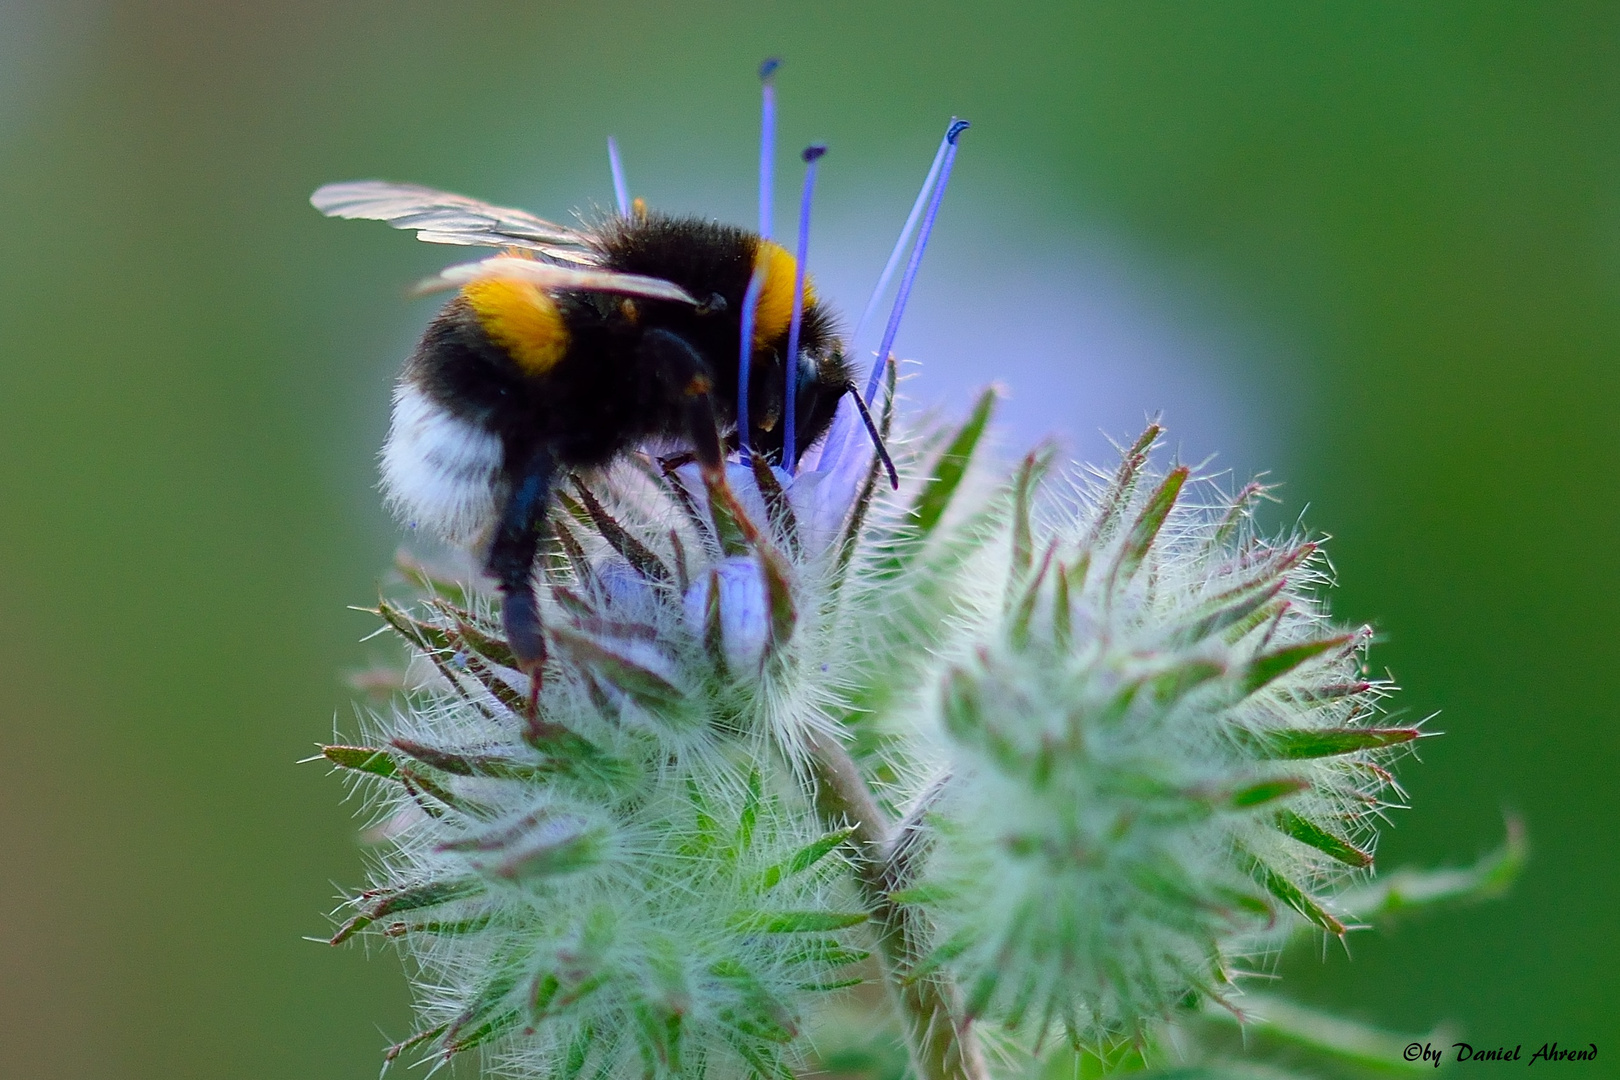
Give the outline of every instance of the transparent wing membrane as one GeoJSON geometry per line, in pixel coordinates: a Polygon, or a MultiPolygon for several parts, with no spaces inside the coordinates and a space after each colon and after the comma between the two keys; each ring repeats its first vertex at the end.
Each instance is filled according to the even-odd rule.
{"type": "Polygon", "coordinates": [[[526,248],[563,261],[588,264],[596,262],[588,235],[523,211],[417,185],[368,180],[334,183],[319,188],[310,199],[313,206],[329,217],[383,221],[396,229],[416,231],[420,240],[442,244],[526,248]]]}
{"type": "Polygon", "coordinates": [[[520,257],[497,256],[492,258],[453,265],[418,283],[413,291],[418,295],[450,290],[477,280],[503,278],[528,282],[548,291],[578,291],[603,292],[696,305],[698,301],[679,286],[664,279],[616,272],[564,267],[520,257]]]}

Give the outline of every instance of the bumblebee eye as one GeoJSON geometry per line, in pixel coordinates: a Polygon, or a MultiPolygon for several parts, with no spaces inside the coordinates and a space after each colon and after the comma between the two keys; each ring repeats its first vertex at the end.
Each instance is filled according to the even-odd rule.
{"type": "Polygon", "coordinates": [[[802,351],[798,358],[796,388],[801,391],[806,387],[819,381],[819,369],[817,357],[807,351],[802,351]]]}
{"type": "Polygon", "coordinates": [[[719,292],[709,294],[708,298],[694,308],[695,315],[706,316],[722,314],[728,310],[728,304],[725,298],[719,292]]]}

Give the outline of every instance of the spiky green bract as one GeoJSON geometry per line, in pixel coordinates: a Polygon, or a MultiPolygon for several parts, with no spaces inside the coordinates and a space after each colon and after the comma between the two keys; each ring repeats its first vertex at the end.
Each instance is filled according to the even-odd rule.
{"type": "Polygon", "coordinates": [[[1201,507],[1188,469],[1150,474],[1151,429],[1104,482],[1051,494],[1049,453],[998,476],[982,449],[995,395],[986,393],[959,426],[896,436],[887,409],[879,424],[905,479],[890,493],[849,410],[792,478],[756,460],[711,475],[634,454],[559,491],[536,578],[550,656],[535,713],[482,587],[406,568],[423,595],[376,609],[413,654],[407,677],[367,681],[405,687],[395,706],[370,717],[356,744],[325,747],[322,756],[375,798],[377,862],[370,888],[350,899],[333,943],[368,936],[399,944],[415,971],[420,1028],[388,1053],[437,1060],[476,1048],[496,1072],[555,1080],[787,1077],[808,1056],[802,1031],[835,989],[882,972],[918,1080],[989,1080],[979,1020],[1010,1027],[996,1051],[1029,1055],[1055,1027],[1121,1071],[1144,1067],[1163,1044],[1147,1027],[1170,1013],[1180,1054],[1208,1005],[1232,997],[1235,962],[1301,926],[1342,933],[1332,897],[1344,877],[1371,861],[1372,822],[1393,782],[1384,765],[1417,730],[1383,726],[1376,703],[1387,688],[1360,675],[1365,635],[1336,632],[1317,598],[1326,573],[1312,544],[1256,540],[1247,505],[1260,491],[1201,507]]]}
{"type": "MultiPolygon", "coordinates": [[[[419,1011],[430,1052],[451,1054],[487,1043],[494,1063],[514,1075],[666,1076],[780,1074],[807,995],[839,980],[841,968],[861,955],[842,944],[837,933],[865,917],[831,907],[826,872],[835,860],[811,861],[836,845],[806,831],[752,776],[740,790],[716,797],[739,780],[726,769],[682,762],[610,783],[596,778],[513,775],[544,763],[518,746],[479,746],[518,768],[483,766],[476,777],[436,768],[434,780],[451,798],[400,794],[422,804],[404,811],[381,887],[356,898],[357,918],[404,945],[418,966],[419,1011]]],[[[401,769],[422,768],[433,755],[399,739],[401,769]]]]}
{"type": "Polygon", "coordinates": [[[1331,893],[1355,868],[1370,866],[1374,823],[1392,782],[1381,763],[1418,732],[1379,726],[1376,703],[1389,687],[1362,678],[1366,632],[1342,632],[1329,624],[1317,593],[1328,582],[1314,545],[1294,540],[1270,544],[1255,537],[1246,506],[1259,489],[1200,506],[1188,468],[1155,475],[1147,465],[1157,429],[1129,449],[1118,472],[1078,491],[1071,506],[1039,515],[1016,509],[1004,605],[967,660],[954,664],[937,683],[937,714],[948,737],[953,776],[932,816],[941,836],[919,903],[931,903],[944,937],[937,956],[961,979],[967,1011],[1040,1039],[1056,1028],[1084,1047],[1144,1035],[1150,1023],[1199,998],[1224,1002],[1231,996],[1235,963],[1272,931],[1301,918],[1334,935],[1345,929],[1332,910],[1331,893]]]}
{"type": "Polygon", "coordinates": [[[795,1041],[809,1002],[853,980],[865,954],[853,929],[868,919],[852,889],[839,883],[847,832],[820,826],[796,764],[802,717],[819,718],[819,678],[804,688],[794,630],[816,625],[814,612],[800,616],[803,581],[826,551],[792,560],[786,540],[798,525],[775,477],[711,481],[629,465],[562,498],[543,587],[552,657],[535,717],[487,599],[463,589],[439,589],[413,606],[384,601],[377,609],[429,673],[392,711],[371,716],[363,746],[328,746],[322,753],[376,796],[384,836],[372,887],[353,898],[334,944],[361,933],[398,941],[417,970],[420,1031],[389,1051],[447,1057],[478,1046],[493,1069],[522,1077],[787,1077],[800,1051],[795,1041]]]}
{"type": "MultiPolygon", "coordinates": [[[[879,498],[876,468],[864,444],[844,446],[791,478],[758,462],[711,475],[634,454],[603,473],[570,481],[550,518],[554,542],[536,570],[550,656],[534,716],[488,595],[474,582],[446,583],[415,563],[403,568],[426,597],[379,603],[377,614],[409,647],[416,679],[393,709],[370,716],[360,744],[325,747],[322,755],[375,796],[381,841],[371,887],[353,898],[333,943],[368,934],[397,942],[417,970],[420,1031],[388,1052],[445,1058],[477,1046],[492,1068],[520,1077],[586,1078],[787,1076],[803,1050],[796,1039],[810,1004],[862,975],[874,904],[845,870],[856,859],[853,822],[818,815],[808,747],[845,736],[839,725],[900,670],[856,653],[883,627],[956,606],[947,582],[961,566],[920,556],[960,485],[990,408],[987,396],[967,439],[958,436],[949,482],[914,480],[900,499],[879,498]]],[[[909,669],[925,671],[932,655],[918,636],[901,634],[886,643],[909,669]]],[[[924,451],[895,439],[900,458],[915,475],[924,451]]]]}

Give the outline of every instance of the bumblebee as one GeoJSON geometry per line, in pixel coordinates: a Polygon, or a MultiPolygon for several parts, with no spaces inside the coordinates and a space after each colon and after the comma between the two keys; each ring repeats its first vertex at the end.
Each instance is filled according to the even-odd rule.
{"type": "Polygon", "coordinates": [[[851,394],[892,476],[827,309],[805,282],[795,387],[786,388],[786,354],[795,298],[796,259],[786,249],[752,232],[708,221],[637,212],[576,230],[525,213],[414,185],[361,181],[324,186],[310,201],[327,216],[380,220],[431,242],[505,248],[503,255],[447,268],[423,288],[459,290],[429,326],[395,386],[391,427],[382,455],[383,488],[399,517],[455,543],[481,548],[485,569],[501,589],[503,628],[535,695],[547,651],[532,574],[555,484],[566,471],[602,466],[646,441],[686,444],[702,469],[717,472],[723,465],[727,433],[767,460],[791,463],[826,434],[842,396],[851,394]],[[751,321],[745,432],[736,432],[744,321],[751,321]],[[783,447],[784,411],[793,407],[797,446],[783,447]],[[744,320],[745,299],[756,294],[751,320],[744,320]]]}

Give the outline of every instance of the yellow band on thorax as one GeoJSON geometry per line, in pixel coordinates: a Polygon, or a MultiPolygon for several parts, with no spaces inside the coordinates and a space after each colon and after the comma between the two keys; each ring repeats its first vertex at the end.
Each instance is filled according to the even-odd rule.
{"type": "MultiPolygon", "coordinates": [[[[755,348],[763,347],[787,333],[791,319],[795,278],[797,267],[796,258],[780,245],[768,240],[761,239],[755,253],[755,272],[763,268],[765,276],[756,306],[753,338],[755,348]]],[[[803,304],[807,307],[816,301],[813,285],[807,276],[805,283],[803,304]]]]}
{"type": "Polygon", "coordinates": [[[570,339],[568,329],[554,300],[533,283],[500,278],[489,278],[472,282],[463,288],[462,295],[477,316],[484,331],[496,344],[504,348],[526,374],[537,376],[546,373],[561,360],[568,350],[570,339]]]}

